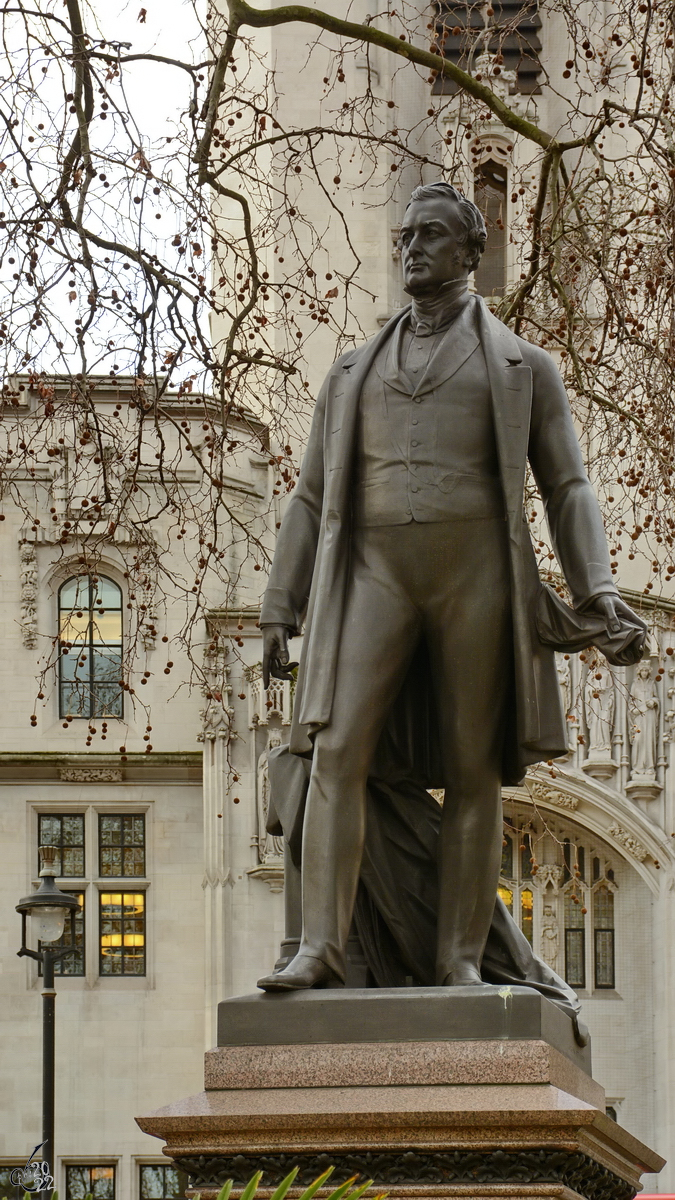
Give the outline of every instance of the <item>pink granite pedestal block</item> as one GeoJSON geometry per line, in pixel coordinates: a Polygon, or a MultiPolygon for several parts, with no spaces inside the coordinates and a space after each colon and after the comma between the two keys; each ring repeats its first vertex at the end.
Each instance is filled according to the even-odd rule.
{"type": "Polygon", "coordinates": [[[373,1179],[377,1189],[399,1198],[487,1200],[634,1200],[642,1173],[660,1171],[664,1161],[604,1114],[604,1093],[588,1072],[589,1057],[578,1053],[564,1026],[554,1035],[557,1047],[541,1036],[515,1036],[513,1027],[500,1037],[452,1037],[452,1021],[447,1036],[401,1040],[373,1040],[301,1042],[298,1033],[290,1044],[224,1044],[206,1054],[204,1092],[137,1119],[142,1130],[165,1141],[165,1153],[189,1173],[194,1197],[212,1200],[226,1179],[233,1178],[235,1200],[256,1170],[264,1171],[261,1195],[266,1198],[294,1165],[299,1166],[298,1184],[305,1186],[332,1164],[335,1184],[353,1175],[373,1179]]]}
{"type": "Polygon", "coordinates": [[[235,1177],[235,1197],[256,1169],[264,1170],[264,1196],[298,1162],[304,1184],[314,1178],[329,1164],[335,1164],[340,1178],[357,1173],[371,1177],[392,1196],[489,1198],[497,1200],[549,1197],[564,1200],[631,1200],[643,1171],[659,1171],[663,1161],[605,1115],[602,1088],[544,1042],[471,1042],[252,1047],[224,1047],[206,1054],[206,1091],[139,1119],[141,1129],[166,1141],[166,1153],[191,1174],[201,1200],[211,1200],[227,1177],[235,1177]]]}

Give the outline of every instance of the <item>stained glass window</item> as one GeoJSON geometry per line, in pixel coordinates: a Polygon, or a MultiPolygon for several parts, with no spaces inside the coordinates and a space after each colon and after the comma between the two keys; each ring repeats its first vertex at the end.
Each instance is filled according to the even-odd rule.
{"type": "Polygon", "coordinates": [[[565,979],[571,987],[584,988],[586,982],[585,959],[585,926],[584,915],[581,910],[582,906],[572,892],[568,891],[565,896],[565,979]]]}
{"type": "Polygon", "coordinates": [[[134,893],[122,892],[101,892],[100,897],[100,975],[105,976],[141,976],[145,974],[145,894],[141,892],[134,893]]]}
{"type": "Polygon", "coordinates": [[[80,878],[85,875],[85,861],[84,816],[80,814],[40,814],[38,818],[38,874],[41,867],[39,848],[51,845],[57,849],[55,864],[59,877],[80,878]]]}
{"type": "Polygon", "coordinates": [[[115,1165],[76,1165],[66,1164],[66,1200],[84,1200],[89,1195],[95,1200],[115,1200],[115,1165]]]}
{"type": "Polygon", "coordinates": [[[174,1200],[174,1198],[183,1197],[188,1184],[188,1177],[174,1166],[161,1164],[163,1165],[140,1165],[140,1200],[174,1200]]]}
{"type": "Polygon", "coordinates": [[[123,716],[123,693],[120,681],[122,668],[122,592],[112,580],[87,575],[68,580],[59,590],[59,663],[60,715],[85,718],[123,716]]]}
{"type": "Polygon", "coordinates": [[[143,815],[109,815],[99,814],[99,873],[101,877],[143,877],[145,873],[145,819],[143,815]]]}
{"type": "Polygon", "coordinates": [[[513,914],[513,894],[512,890],[503,886],[498,887],[498,894],[510,913],[513,914]]]}
{"type": "Polygon", "coordinates": [[[600,886],[594,894],[593,899],[594,952],[595,964],[595,987],[599,989],[611,989],[615,988],[614,915],[614,894],[609,888],[600,886]]]}

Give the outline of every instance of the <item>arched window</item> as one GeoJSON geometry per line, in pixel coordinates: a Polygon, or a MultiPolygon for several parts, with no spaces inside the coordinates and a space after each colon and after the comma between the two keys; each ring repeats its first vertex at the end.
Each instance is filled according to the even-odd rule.
{"type": "Polygon", "coordinates": [[[120,588],[110,579],[95,576],[83,575],[66,581],[59,590],[59,675],[60,715],[82,718],[119,717],[123,716],[123,693],[121,685],[122,629],[122,594],[120,588]]]}
{"type": "Polygon", "coordinates": [[[507,266],[506,255],[508,240],[507,215],[507,192],[508,182],[506,166],[491,159],[479,165],[474,176],[474,199],[484,218],[487,228],[487,246],[474,277],[477,292],[484,297],[503,296],[507,285],[507,266]]]}

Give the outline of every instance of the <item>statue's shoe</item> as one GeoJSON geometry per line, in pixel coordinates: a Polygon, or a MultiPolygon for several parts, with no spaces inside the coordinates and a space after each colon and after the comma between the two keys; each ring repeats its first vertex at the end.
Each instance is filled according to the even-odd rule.
{"type": "Polygon", "coordinates": [[[474,967],[468,965],[464,965],[450,971],[444,978],[441,986],[450,987],[483,986],[483,981],[478,970],[474,967]]]}
{"type": "Polygon", "coordinates": [[[343,981],[322,960],[309,956],[297,956],[283,970],[261,978],[257,983],[258,987],[266,991],[287,991],[326,987],[343,987],[343,981]]]}

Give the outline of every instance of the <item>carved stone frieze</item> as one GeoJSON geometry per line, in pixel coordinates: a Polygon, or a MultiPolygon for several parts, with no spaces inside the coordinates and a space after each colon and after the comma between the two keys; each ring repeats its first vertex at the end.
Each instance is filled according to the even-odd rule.
{"type": "Polygon", "coordinates": [[[205,1156],[175,1156],[173,1162],[188,1174],[192,1188],[219,1189],[230,1178],[237,1189],[247,1183],[256,1172],[263,1171],[266,1188],[277,1187],[294,1167],[299,1167],[296,1185],[304,1187],[311,1183],[329,1167],[334,1167],[331,1185],[341,1183],[354,1176],[373,1180],[376,1187],[442,1186],[451,1183],[484,1183],[522,1185],[541,1183],[557,1184],[588,1200],[634,1200],[636,1189],[588,1155],[564,1149],[462,1150],[443,1152],[392,1151],[388,1152],[336,1152],[317,1154],[248,1154],[205,1156]]]}
{"type": "Polygon", "coordinates": [[[97,783],[119,783],[123,781],[123,772],[122,768],[106,767],[59,767],[59,778],[64,782],[97,783]]]}
{"type": "Polygon", "coordinates": [[[635,838],[619,824],[616,821],[608,830],[609,835],[617,842],[622,845],[627,852],[639,862],[643,862],[648,856],[648,850],[635,838]]]}
{"type": "Polygon", "coordinates": [[[549,785],[540,780],[528,778],[526,782],[526,789],[534,800],[571,811],[575,811],[579,805],[578,798],[549,785]]]}

